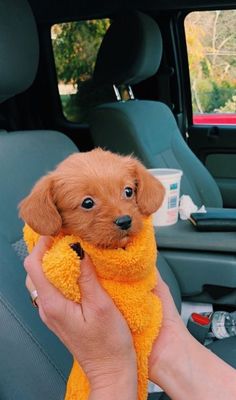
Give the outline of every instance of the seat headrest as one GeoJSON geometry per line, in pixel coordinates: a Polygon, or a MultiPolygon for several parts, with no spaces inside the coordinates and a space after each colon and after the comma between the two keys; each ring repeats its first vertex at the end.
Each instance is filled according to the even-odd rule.
{"type": "Polygon", "coordinates": [[[27,89],[32,83],[35,77],[38,68],[39,48],[37,30],[33,14],[26,0],[1,0],[0,3],[0,103],[27,89]]]}
{"type": "Polygon", "coordinates": [[[139,12],[133,12],[124,16],[120,16],[113,21],[105,35],[98,53],[93,78],[95,83],[102,84],[114,84],[119,85],[123,84],[130,85],[138,83],[154,75],[157,71],[159,67],[162,55],[162,39],[159,27],[156,22],[149,16],[139,12]]]}

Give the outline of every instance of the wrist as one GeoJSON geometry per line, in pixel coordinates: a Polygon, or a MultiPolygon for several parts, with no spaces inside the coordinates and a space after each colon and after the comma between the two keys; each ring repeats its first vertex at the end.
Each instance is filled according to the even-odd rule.
{"type": "Polygon", "coordinates": [[[196,366],[194,362],[193,355],[195,340],[189,333],[186,328],[182,326],[172,332],[171,337],[168,338],[168,342],[166,345],[162,343],[163,347],[156,352],[156,358],[152,361],[152,365],[149,377],[153,382],[157,384],[174,400],[181,400],[184,398],[195,399],[192,395],[194,391],[192,387],[194,379],[195,379],[194,374],[196,366]]]}
{"type": "Polygon", "coordinates": [[[99,377],[99,376],[90,383],[91,390],[90,391],[89,400],[111,400],[109,399],[117,400],[122,398],[122,400],[137,400],[137,369],[136,364],[131,364],[133,365],[127,366],[120,371],[110,371],[110,373],[106,373],[99,377]]]}
{"type": "Polygon", "coordinates": [[[206,348],[190,335],[186,328],[180,335],[176,336],[176,341],[157,357],[153,370],[157,372],[149,379],[161,386],[164,391],[174,400],[181,400],[186,398],[190,400],[197,400],[200,398],[206,398],[210,400],[216,400],[224,398],[228,400],[236,399],[235,370],[206,348]]]}
{"type": "Polygon", "coordinates": [[[186,361],[186,345],[191,337],[184,324],[180,320],[176,323],[163,329],[168,329],[168,334],[161,331],[160,337],[158,337],[155,343],[153,348],[152,353],[149,359],[149,379],[155,383],[162,387],[163,383],[163,379],[165,379],[166,371],[172,370],[172,368],[178,368],[178,364],[180,364],[186,361]]]}
{"type": "MultiPolygon", "coordinates": [[[[159,363],[155,365],[155,370],[158,374],[158,383],[167,394],[174,400],[182,400],[183,398],[196,399],[192,397],[195,392],[193,387],[195,378],[194,374],[197,367],[192,359],[192,355],[194,343],[192,341],[193,339],[187,332],[186,335],[180,336],[178,334],[174,340],[173,347],[171,346],[159,356],[159,363]]],[[[155,376],[154,381],[155,383],[155,376]]]]}

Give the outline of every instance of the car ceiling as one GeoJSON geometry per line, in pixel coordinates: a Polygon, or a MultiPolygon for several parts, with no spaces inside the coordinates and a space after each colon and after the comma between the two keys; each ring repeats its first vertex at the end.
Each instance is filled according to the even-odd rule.
{"type": "Polygon", "coordinates": [[[37,21],[38,23],[67,21],[75,19],[92,18],[114,15],[122,11],[136,9],[146,12],[153,13],[160,11],[183,10],[189,10],[193,9],[202,10],[206,9],[235,8],[236,2],[231,0],[217,0],[213,1],[209,0],[127,0],[68,0],[29,0],[37,21]]]}

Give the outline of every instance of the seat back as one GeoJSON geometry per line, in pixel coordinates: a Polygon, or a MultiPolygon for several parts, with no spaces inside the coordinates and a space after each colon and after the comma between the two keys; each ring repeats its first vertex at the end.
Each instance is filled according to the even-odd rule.
{"type": "MultiPolygon", "coordinates": [[[[178,168],[184,171],[181,186],[181,193],[190,195],[195,203],[200,206],[203,204],[210,207],[222,207],[222,198],[216,182],[207,170],[188,147],[179,130],[172,112],[163,102],[131,99],[127,101],[118,101],[99,105],[90,112],[90,125],[94,144],[118,152],[126,154],[133,153],[139,157],[148,168],[178,168]]],[[[98,54],[94,74],[94,82],[98,85],[102,84],[129,85],[137,83],[157,72],[160,63],[162,52],[162,40],[160,31],[155,21],[148,16],[137,12],[117,19],[113,22],[106,34],[98,54]],[[116,52],[111,52],[110,48],[116,48],[116,52]],[[119,40],[122,46],[115,46],[119,40]]]]}
{"type": "Polygon", "coordinates": [[[0,133],[0,185],[1,189],[0,206],[0,316],[1,323],[0,336],[0,374],[1,378],[0,391],[1,400],[11,399],[15,400],[23,398],[29,400],[35,398],[56,399],[63,399],[66,381],[71,365],[71,356],[59,341],[44,325],[41,321],[38,314],[32,306],[25,285],[25,271],[23,267],[23,260],[27,253],[22,236],[23,223],[18,217],[17,207],[20,200],[27,195],[35,182],[38,178],[54,168],[56,164],[71,153],[77,150],[71,141],[59,132],[47,131],[23,131],[19,132],[0,133]]]}

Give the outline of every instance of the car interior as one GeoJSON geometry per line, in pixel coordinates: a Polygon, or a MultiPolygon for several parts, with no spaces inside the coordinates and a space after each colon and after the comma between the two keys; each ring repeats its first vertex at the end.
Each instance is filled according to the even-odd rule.
{"type": "MultiPolygon", "coordinates": [[[[231,0],[223,1],[174,1],[134,0],[128,3],[115,1],[64,1],[58,2],[51,0],[0,0],[0,182],[1,186],[0,207],[1,222],[0,229],[0,400],[63,399],[68,375],[72,364],[72,357],[64,346],[42,323],[37,312],[32,306],[25,285],[25,273],[23,261],[27,253],[22,234],[23,223],[18,216],[18,204],[29,192],[36,181],[72,153],[100,147],[123,154],[132,153],[140,159],[147,168],[175,168],[182,169],[181,194],[189,194],[195,203],[211,209],[236,208],[236,125],[197,125],[193,123],[186,45],[183,22],[187,14],[194,11],[219,10],[236,10],[236,3],[231,0]],[[64,116],[60,99],[51,38],[51,28],[54,24],[103,18],[110,18],[111,22],[98,51],[92,79],[94,88],[108,87],[111,93],[115,89],[116,96],[102,96],[89,111],[88,121],[84,123],[70,121],[64,116]],[[125,87],[128,97],[122,98],[121,87],[125,87]]],[[[158,249],[158,269],[171,290],[176,305],[180,313],[184,303],[199,304],[211,304],[214,310],[236,311],[236,232],[198,232],[189,221],[179,221],[175,225],[156,228],[156,236],[158,249]]],[[[236,335],[219,340],[214,340],[207,344],[208,348],[236,369],[236,335]]],[[[149,399],[170,399],[161,391],[149,395],[149,399]]]]}

